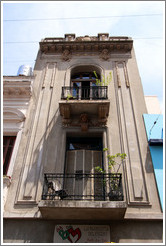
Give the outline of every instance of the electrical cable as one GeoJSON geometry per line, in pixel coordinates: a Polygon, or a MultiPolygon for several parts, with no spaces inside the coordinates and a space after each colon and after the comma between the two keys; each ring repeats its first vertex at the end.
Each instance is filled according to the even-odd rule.
{"type": "Polygon", "coordinates": [[[69,17],[63,18],[65,17],[55,18],[49,18],[33,19],[7,19],[3,20],[4,22],[17,21],[15,22],[20,21],[46,21],[63,20],[67,20],[72,19],[70,20],[79,19],[87,19],[104,18],[109,18],[126,17],[139,17],[148,16],[146,17],[151,16],[162,16],[163,14],[158,13],[156,14],[142,14],[138,15],[140,14],[134,15],[122,15],[106,16],[89,16],[85,17],[87,16],[81,17],[69,17]]]}

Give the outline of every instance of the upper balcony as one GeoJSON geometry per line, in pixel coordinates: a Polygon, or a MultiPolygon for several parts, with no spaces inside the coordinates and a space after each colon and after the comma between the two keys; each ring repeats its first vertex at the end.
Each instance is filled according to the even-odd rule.
{"type": "Polygon", "coordinates": [[[61,99],[70,100],[104,100],[108,99],[107,92],[107,86],[84,86],[82,87],[62,87],[62,92],[61,99]]]}
{"type": "Polygon", "coordinates": [[[60,113],[63,118],[62,122],[64,126],[72,126],[74,123],[74,126],[83,124],[82,125],[82,131],[86,131],[89,126],[105,126],[106,124],[109,111],[109,107],[110,103],[108,99],[108,87],[106,86],[95,86],[69,87],[62,87],[61,101],[59,102],[60,112],[60,113]],[[77,122],[72,122],[74,118],[77,120],[77,122]],[[78,123],[78,118],[79,118],[79,122],[78,123]]]}

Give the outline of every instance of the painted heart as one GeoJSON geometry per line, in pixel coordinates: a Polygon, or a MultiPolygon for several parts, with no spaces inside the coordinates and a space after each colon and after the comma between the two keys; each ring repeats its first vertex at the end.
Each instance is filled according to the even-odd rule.
{"type": "Polygon", "coordinates": [[[61,230],[60,229],[59,234],[62,238],[64,240],[68,238],[69,234],[69,233],[70,232],[61,230]]]}
{"type": "Polygon", "coordinates": [[[79,228],[76,228],[74,231],[73,228],[69,228],[68,231],[70,235],[68,236],[68,240],[72,243],[76,243],[80,238],[81,236],[81,232],[79,228]],[[73,238],[71,240],[70,234],[73,238]],[[75,240],[74,238],[76,237],[74,236],[78,236],[75,240]],[[72,241],[74,240],[74,242],[72,241]]]}

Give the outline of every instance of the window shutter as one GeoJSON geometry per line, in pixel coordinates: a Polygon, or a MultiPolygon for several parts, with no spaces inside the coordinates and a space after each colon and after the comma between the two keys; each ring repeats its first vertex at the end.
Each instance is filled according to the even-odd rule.
{"type": "MultiPolygon", "coordinates": [[[[88,199],[92,200],[92,196],[96,201],[98,196],[100,196],[102,191],[101,186],[101,179],[97,179],[89,175],[93,175],[95,171],[95,167],[98,166],[102,166],[102,152],[100,151],[86,150],[73,150],[71,151],[67,151],[66,166],[65,174],[66,176],[64,182],[64,187],[68,194],[71,195],[71,198],[76,199],[88,199]],[[96,197],[95,199],[95,195],[97,195],[96,197]],[[68,175],[73,174],[70,176],[68,175]]],[[[98,200],[101,200],[101,196],[100,199],[98,200]]]]}

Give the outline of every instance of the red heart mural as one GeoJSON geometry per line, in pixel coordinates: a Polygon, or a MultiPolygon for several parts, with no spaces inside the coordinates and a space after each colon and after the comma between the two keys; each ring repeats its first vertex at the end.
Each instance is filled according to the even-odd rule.
{"type": "Polygon", "coordinates": [[[72,241],[70,237],[70,236],[69,234],[68,239],[71,243],[75,243],[80,239],[81,235],[81,232],[79,228],[76,228],[74,231],[73,228],[69,228],[68,231],[74,238],[77,234],[78,236],[77,240],[75,240],[75,242],[72,241]]]}

